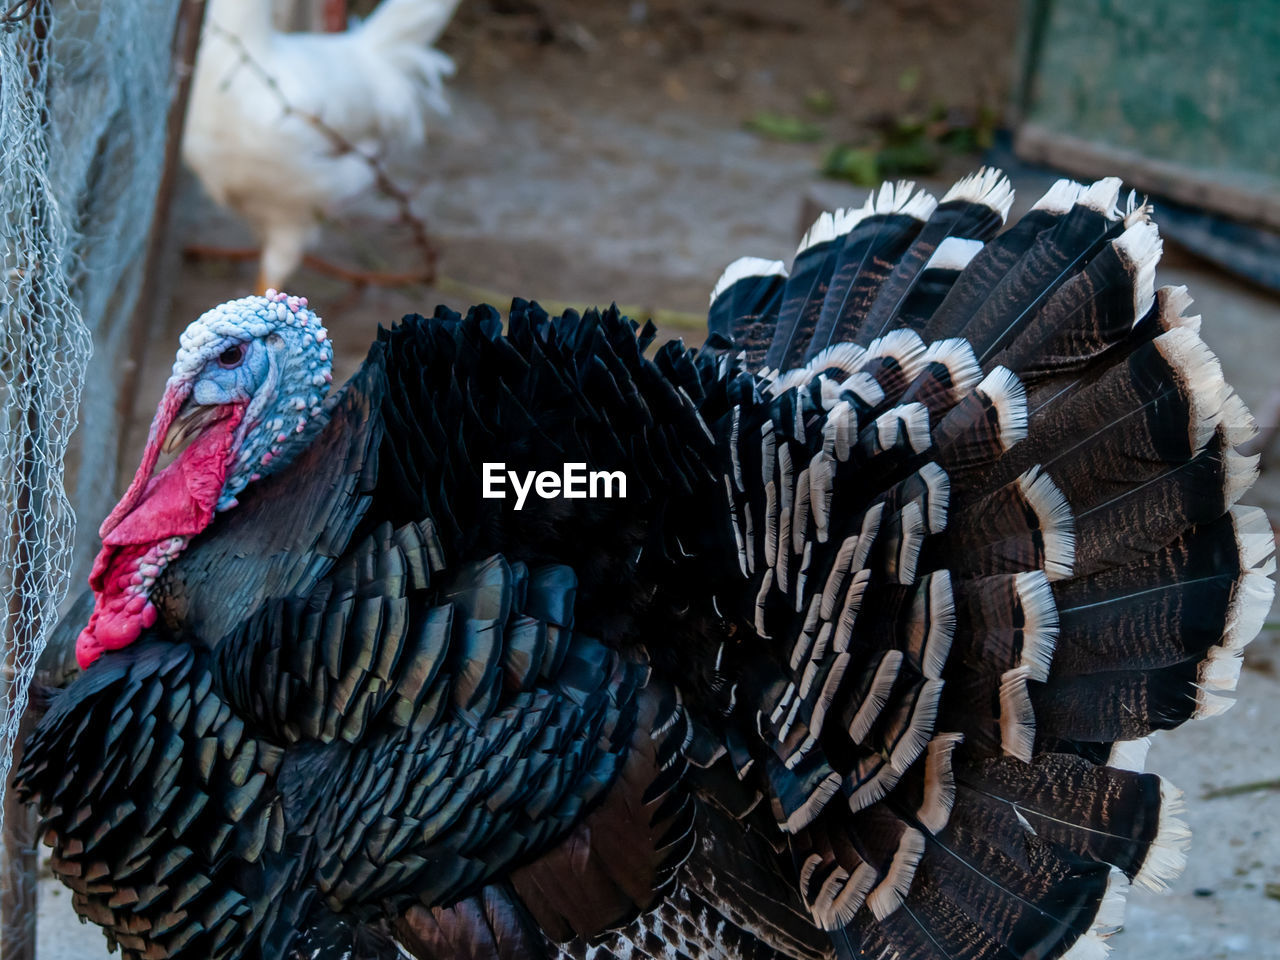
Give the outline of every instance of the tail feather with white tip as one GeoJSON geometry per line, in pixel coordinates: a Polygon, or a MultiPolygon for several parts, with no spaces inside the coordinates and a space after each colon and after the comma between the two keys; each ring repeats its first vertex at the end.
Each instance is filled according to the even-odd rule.
{"type": "Polygon", "coordinates": [[[1023,219],[998,235],[1013,194],[1000,172],[985,170],[960,182],[938,202],[907,184],[882,187],[861,210],[822,215],[806,235],[789,273],[777,261],[737,261],[712,296],[713,331],[734,342],[724,352],[758,376],[759,396],[716,425],[735,467],[724,487],[744,583],[735,612],[778,657],[776,673],[756,662],[754,688],[738,692],[752,707],[753,760],[739,749],[738,778],[759,784],[797,865],[800,895],[817,924],[854,955],[915,959],[1105,956],[1130,882],[1160,890],[1184,867],[1187,836],[1178,792],[1156,776],[1133,771],[1149,733],[1224,710],[1239,673],[1241,648],[1258,632],[1273,595],[1274,542],[1263,512],[1235,505],[1252,481],[1256,463],[1233,450],[1255,432],[1252,420],[1199,334],[1185,290],[1154,285],[1162,242],[1147,205],[1118,206],[1119,180],[1057,183],[1023,219]]]}

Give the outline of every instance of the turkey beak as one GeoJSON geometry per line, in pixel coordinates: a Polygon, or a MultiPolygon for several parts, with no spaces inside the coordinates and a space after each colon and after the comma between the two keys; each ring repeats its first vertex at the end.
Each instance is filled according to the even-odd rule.
{"type": "Polygon", "coordinates": [[[228,411],[225,405],[201,405],[188,400],[171,423],[160,448],[164,454],[171,454],[181,450],[192,438],[198,435],[212,424],[226,416],[228,411]]]}

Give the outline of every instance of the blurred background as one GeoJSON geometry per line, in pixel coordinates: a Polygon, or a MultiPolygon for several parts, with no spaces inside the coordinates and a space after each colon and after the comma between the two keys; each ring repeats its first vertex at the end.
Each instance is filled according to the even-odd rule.
{"type": "MultiPolygon", "coordinates": [[[[71,443],[68,484],[82,531],[71,561],[73,596],[95,548],[93,532],[135,464],[181,330],[208,306],[255,291],[262,231],[244,213],[269,202],[272,155],[362,162],[369,185],[322,209],[308,209],[306,254],[282,288],[308,298],[329,326],[342,378],[357,367],[377,329],[405,313],[530,297],[553,309],[618,303],[635,318],[653,317],[666,335],[699,342],[708,293],[725,264],[743,254],[785,259],[820,210],[859,204],[883,178],[912,178],[937,192],[984,162],[1005,168],[1018,190],[1012,221],[1062,174],[1085,179],[1114,175],[1153,199],[1165,246],[1157,284],[1187,284],[1204,319],[1203,335],[1269,435],[1278,422],[1280,377],[1280,16],[1274,3],[1155,0],[689,0],[463,0],[434,45],[457,65],[444,87],[449,113],[427,112],[425,145],[398,127],[363,140],[314,105],[358,97],[357,66],[302,45],[288,49],[318,78],[302,93],[266,80],[275,59],[250,43],[234,46],[220,115],[203,115],[217,146],[187,138],[187,165],[180,162],[181,121],[200,122],[188,85],[205,4],[191,0],[16,4],[45,19],[39,47],[5,46],[5,57],[48,58],[41,122],[58,133],[45,144],[57,168],[46,190],[67,216],[67,331],[81,320],[98,348],[84,375],[83,429],[71,443]],[[246,165],[264,174],[261,198],[193,174],[229,162],[217,150],[246,150],[246,165]],[[234,111],[266,106],[310,127],[310,137],[289,124],[240,148],[234,111]]],[[[1185,789],[1194,839],[1187,871],[1166,897],[1134,891],[1116,956],[1186,958],[1270,956],[1280,938],[1280,636],[1272,622],[1250,649],[1233,711],[1157,738],[1148,764],[1185,789]]],[[[77,924],[66,891],[47,878],[40,881],[38,957],[46,960],[104,956],[100,931],[77,924]]],[[[372,0],[275,0],[273,30],[350,33],[378,5],[372,0]]],[[[1253,501],[1280,518],[1280,451],[1268,449],[1253,501]]],[[[235,33],[240,0],[209,0],[207,15],[224,17],[223,40],[235,33]]]]}

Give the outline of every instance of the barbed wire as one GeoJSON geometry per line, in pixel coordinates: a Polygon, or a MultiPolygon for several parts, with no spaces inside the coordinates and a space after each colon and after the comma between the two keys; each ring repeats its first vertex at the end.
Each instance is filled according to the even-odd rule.
{"type": "Polygon", "coordinates": [[[19,23],[27,18],[34,10],[38,0],[17,0],[0,15],[0,25],[8,26],[19,23]]]}

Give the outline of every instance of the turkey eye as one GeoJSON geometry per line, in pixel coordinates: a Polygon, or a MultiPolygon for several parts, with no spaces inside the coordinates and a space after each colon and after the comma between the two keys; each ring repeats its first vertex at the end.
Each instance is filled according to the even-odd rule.
{"type": "Polygon", "coordinates": [[[226,349],[217,357],[217,361],[220,366],[224,368],[233,368],[239,365],[243,361],[245,349],[243,344],[236,344],[226,349]]]}

